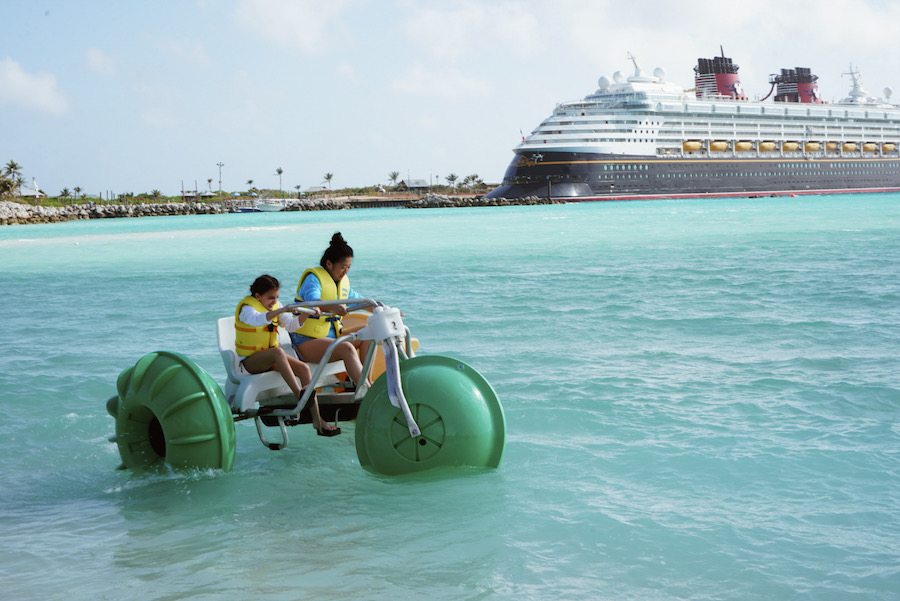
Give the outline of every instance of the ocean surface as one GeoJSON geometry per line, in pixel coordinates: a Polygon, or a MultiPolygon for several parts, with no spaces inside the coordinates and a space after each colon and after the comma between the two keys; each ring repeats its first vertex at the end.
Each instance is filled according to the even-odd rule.
{"type": "Polygon", "coordinates": [[[893,600],[900,592],[900,194],[588,203],[555,206],[420,210],[384,209],[103,220],[0,228],[0,541],[0,595],[5,600],[347,599],[526,600],[893,600]],[[358,291],[401,309],[423,353],[452,355],[472,365],[490,381],[504,404],[509,436],[498,470],[458,470],[395,478],[375,475],[359,467],[351,423],[339,438],[318,438],[309,426],[292,429],[291,447],[274,453],[261,446],[251,422],[238,423],[234,471],[122,472],[106,407],[118,374],[148,352],[162,349],[183,352],[224,385],[224,371],[215,344],[215,318],[230,315],[254,277],[267,272],[282,280],[281,301],[290,301],[302,269],[316,264],[334,231],[341,231],[356,252],[350,280],[358,291]]]}

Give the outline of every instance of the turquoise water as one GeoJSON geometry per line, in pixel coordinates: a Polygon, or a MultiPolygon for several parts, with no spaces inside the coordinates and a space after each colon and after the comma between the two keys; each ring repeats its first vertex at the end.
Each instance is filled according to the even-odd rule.
{"type": "Polygon", "coordinates": [[[471,209],[400,210],[394,209],[105,220],[0,228],[0,297],[4,306],[0,345],[0,526],[3,599],[334,599],[647,600],[898,599],[900,577],[900,196],[884,194],[765,199],[691,200],[471,209]],[[138,474],[115,470],[119,462],[105,405],[119,372],[153,349],[182,351],[223,384],[224,374],[215,346],[215,318],[230,314],[251,280],[264,271],[283,279],[282,301],[289,300],[302,269],[315,263],[333,231],[341,230],[357,253],[351,276],[355,289],[401,309],[423,352],[456,355],[490,380],[505,405],[509,434],[501,468],[391,479],[359,468],[351,433],[325,440],[308,427],[293,429],[292,445],[282,453],[264,450],[249,422],[236,424],[238,447],[234,471],[138,474]]]}

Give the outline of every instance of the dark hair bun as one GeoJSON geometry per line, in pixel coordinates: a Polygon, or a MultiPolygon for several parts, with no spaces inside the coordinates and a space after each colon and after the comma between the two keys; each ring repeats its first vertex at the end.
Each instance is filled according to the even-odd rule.
{"type": "Polygon", "coordinates": [[[327,268],[327,261],[334,263],[340,262],[348,257],[353,257],[353,250],[346,242],[340,232],[336,232],[332,237],[329,246],[325,251],[319,263],[323,268],[327,268]]]}

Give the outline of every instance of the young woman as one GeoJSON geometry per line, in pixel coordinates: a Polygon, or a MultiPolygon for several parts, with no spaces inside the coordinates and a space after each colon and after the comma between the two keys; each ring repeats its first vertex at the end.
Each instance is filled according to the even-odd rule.
{"type": "MultiPolygon", "coordinates": [[[[257,278],[250,287],[250,294],[239,302],[235,311],[235,351],[242,357],[241,364],[251,374],[262,373],[273,369],[279,372],[295,395],[299,399],[310,382],[311,374],[309,367],[303,362],[285,352],[278,344],[277,327],[282,327],[290,332],[301,326],[307,319],[307,315],[284,314],[289,310],[278,302],[280,283],[275,277],[265,274],[257,278]],[[298,377],[303,387],[297,384],[298,377]]],[[[315,392],[310,399],[313,424],[319,435],[333,436],[341,431],[320,418],[315,392]]]]}
{"type": "MultiPolygon", "coordinates": [[[[322,255],[319,267],[308,269],[300,277],[295,302],[363,298],[352,289],[347,276],[353,262],[353,251],[339,232],[333,235],[329,246],[322,255]]],[[[334,316],[312,316],[296,331],[290,332],[291,340],[299,356],[305,361],[319,363],[331,342],[341,334],[341,318],[348,314],[348,308],[343,303],[321,307],[334,316]]],[[[371,385],[367,375],[363,375],[362,359],[366,356],[370,341],[347,341],[340,344],[331,355],[334,359],[343,361],[349,376],[357,386],[364,378],[367,385],[371,385]]]]}

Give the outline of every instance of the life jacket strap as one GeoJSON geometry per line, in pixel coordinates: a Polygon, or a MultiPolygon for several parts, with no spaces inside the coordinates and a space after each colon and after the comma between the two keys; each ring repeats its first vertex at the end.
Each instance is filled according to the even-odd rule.
{"type": "Polygon", "coordinates": [[[314,319],[319,320],[319,319],[323,320],[327,322],[336,322],[341,320],[341,316],[320,316],[309,316],[308,319],[314,319]]]}

